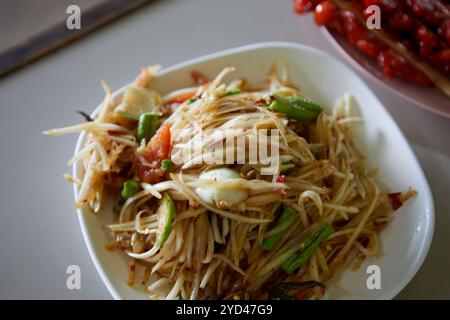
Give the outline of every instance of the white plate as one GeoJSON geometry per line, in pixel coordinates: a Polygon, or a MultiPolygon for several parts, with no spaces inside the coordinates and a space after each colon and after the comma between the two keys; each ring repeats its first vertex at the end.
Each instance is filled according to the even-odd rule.
{"type": "MultiPolygon", "coordinates": [[[[265,78],[273,62],[282,60],[287,63],[292,81],[301,87],[306,96],[325,105],[331,105],[346,92],[352,94],[364,119],[365,123],[357,133],[358,144],[368,157],[370,165],[380,167],[379,183],[389,187],[389,191],[403,191],[412,185],[418,192],[418,196],[395,213],[395,218],[381,234],[381,253],[376,257],[367,260],[359,270],[354,272],[348,271],[336,282],[330,288],[331,297],[338,299],[391,299],[404,288],[421,266],[430,246],[434,227],[434,206],[429,187],[422,170],[406,139],[383,106],[360,78],[346,66],[327,54],[316,49],[297,44],[275,42],[250,45],[220,52],[182,63],[163,70],[153,86],[163,93],[192,84],[189,74],[192,69],[199,70],[211,78],[226,66],[233,66],[237,68],[232,77],[244,77],[252,83],[258,83],[265,78]],[[366,285],[368,275],[365,268],[372,264],[379,266],[381,271],[381,289],[369,290],[366,285]]],[[[103,213],[96,215],[87,211],[78,210],[79,219],[85,241],[96,268],[112,296],[117,299],[144,299],[148,297],[137,284],[135,289],[126,285],[127,265],[128,260],[121,251],[110,252],[105,249],[108,238],[102,227],[112,219],[111,208],[105,208],[103,213]]],[[[74,177],[81,177],[83,173],[81,166],[74,165],[74,177]]],[[[85,135],[81,133],[76,148],[76,153],[83,144],[85,135]]],[[[75,187],[75,198],[78,191],[75,187]]],[[[119,94],[123,91],[119,90],[115,94],[119,94]]]]}

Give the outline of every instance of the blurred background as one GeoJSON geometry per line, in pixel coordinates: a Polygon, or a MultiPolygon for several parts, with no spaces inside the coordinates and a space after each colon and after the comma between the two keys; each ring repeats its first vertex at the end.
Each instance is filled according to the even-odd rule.
{"type": "Polygon", "coordinates": [[[83,10],[88,9],[100,3],[109,0],[79,0],[75,1],[67,0],[44,0],[40,1],[24,0],[18,0],[12,1],[2,0],[0,3],[0,28],[2,31],[0,34],[0,52],[25,40],[34,35],[49,28],[55,24],[63,21],[67,18],[66,9],[70,4],[77,4],[83,10]]]}

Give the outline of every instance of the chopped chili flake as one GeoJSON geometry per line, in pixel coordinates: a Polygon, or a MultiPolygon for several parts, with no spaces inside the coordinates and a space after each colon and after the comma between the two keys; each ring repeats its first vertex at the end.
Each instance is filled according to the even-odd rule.
{"type": "Polygon", "coordinates": [[[200,72],[196,70],[192,70],[190,75],[193,80],[195,84],[199,85],[203,85],[203,84],[207,83],[207,78],[200,72]]]}
{"type": "Polygon", "coordinates": [[[107,130],[107,134],[112,136],[116,136],[120,135],[120,132],[109,130],[107,130]]]}
{"type": "Polygon", "coordinates": [[[275,100],[275,96],[274,94],[270,94],[268,98],[266,99],[266,103],[269,104],[275,100]]]}
{"type": "Polygon", "coordinates": [[[397,193],[389,193],[388,196],[391,202],[391,203],[392,208],[394,211],[398,209],[403,205],[403,201],[401,198],[401,193],[399,192],[395,192],[397,193]]]}
{"type": "Polygon", "coordinates": [[[262,98],[260,98],[255,101],[255,102],[257,105],[264,106],[266,105],[266,100],[262,98]]]}
{"type": "Polygon", "coordinates": [[[298,300],[304,300],[309,290],[310,289],[302,289],[304,290],[299,290],[295,295],[295,299],[298,300]]]}

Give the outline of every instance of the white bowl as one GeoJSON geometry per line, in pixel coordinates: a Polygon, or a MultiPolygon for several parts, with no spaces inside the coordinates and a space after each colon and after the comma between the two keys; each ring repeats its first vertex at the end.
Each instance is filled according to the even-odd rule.
{"type": "MultiPolygon", "coordinates": [[[[328,288],[332,299],[390,299],[396,296],[407,284],[419,269],[430,247],[434,226],[434,206],[429,187],[422,170],[408,143],[388,112],[360,78],[347,67],[334,58],[316,49],[297,44],[273,42],[245,46],[205,56],[179,64],[161,71],[154,85],[155,88],[163,93],[192,84],[189,74],[192,69],[199,70],[211,78],[226,66],[236,66],[235,77],[244,77],[252,83],[257,83],[264,79],[274,61],[285,60],[290,71],[291,80],[300,87],[308,97],[325,105],[331,105],[346,92],[352,94],[365,121],[357,133],[357,143],[370,160],[368,164],[380,168],[379,182],[391,191],[403,191],[412,185],[418,192],[418,196],[408,202],[396,212],[394,221],[388,225],[381,235],[381,251],[379,255],[367,260],[358,271],[347,271],[328,288]],[[381,272],[381,289],[368,290],[367,285],[367,266],[374,264],[379,265],[381,272]]],[[[128,258],[120,251],[108,252],[105,247],[109,237],[101,228],[112,219],[111,208],[106,208],[98,215],[78,209],[78,215],[84,238],[93,261],[103,281],[114,298],[119,299],[144,299],[148,297],[137,284],[133,289],[126,284],[127,266],[128,258]]],[[[81,166],[74,165],[74,176],[80,178],[83,174],[81,166]]],[[[81,133],[76,148],[76,153],[84,143],[85,135],[81,133]]],[[[121,94],[122,89],[117,91],[116,95],[121,94]]],[[[75,187],[75,198],[78,191],[75,187]]]]}

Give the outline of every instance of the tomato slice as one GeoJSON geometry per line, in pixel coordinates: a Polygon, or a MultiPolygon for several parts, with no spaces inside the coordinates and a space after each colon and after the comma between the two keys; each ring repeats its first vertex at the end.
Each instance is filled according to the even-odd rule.
{"type": "Polygon", "coordinates": [[[170,150],[170,124],[163,124],[158,130],[148,143],[146,147],[138,156],[136,166],[138,176],[142,181],[153,184],[159,182],[165,173],[161,168],[161,161],[169,158],[170,150]]]}
{"type": "Polygon", "coordinates": [[[314,17],[316,24],[321,25],[329,25],[335,20],[336,16],[336,7],[331,3],[327,1],[322,1],[321,3],[316,6],[315,11],[314,17]]]}

